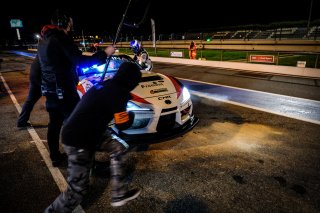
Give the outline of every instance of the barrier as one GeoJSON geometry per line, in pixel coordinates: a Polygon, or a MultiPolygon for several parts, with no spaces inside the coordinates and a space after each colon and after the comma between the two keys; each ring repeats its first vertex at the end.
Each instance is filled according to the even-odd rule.
{"type": "MultiPolygon", "coordinates": [[[[157,62],[172,63],[179,64],[192,65],[212,67],[232,69],[235,70],[247,70],[245,71],[272,73],[282,75],[296,76],[298,77],[311,78],[320,79],[320,69],[312,68],[297,67],[285,66],[272,65],[256,64],[245,63],[235,62],[213,61],[201,60],[193,60],[181,58],[177,58],[157,57],[150,57],[152,61],[157,62]]],[[[92,55],[92,52],[84,52],[83,55],[92,55]]],[[[129,55],[132,57],[134,55],[129,55]]]]}
{"type": "Polygon", "coordinates": [[[213,61],[199,60],[195,60],[176,58],[154,57],[150,57],[152,61],[157,62],[171,63],[191,65],[202,66],[233,69],[236,70],[247,70],[245,71],[272,73],[282,75],[296,76],[300,77],[320,79],[320,69],[310,68],[295,67],[285,66],[272,65],[256,64],[245,63],[235,62],[213,61]]]}

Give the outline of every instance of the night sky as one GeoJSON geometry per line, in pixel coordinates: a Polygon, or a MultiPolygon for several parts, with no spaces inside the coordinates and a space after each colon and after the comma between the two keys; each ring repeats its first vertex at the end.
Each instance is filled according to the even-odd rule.
{"type": "MultiPolygon", "coordinates": [[[[251,0],[242,1],[222,0],[217,1],[211,0],[197,0],[190,4],[185,1],[163,0],[153,0],[147,11],[149,0],[132,0],[125,21],[128,24],[138,23],[142,22],[138,28],[123,26],[122,33],[140,34],[138,33],[150,34],[151,30],[150,18],[155,19],[156,29],[156,33],[181,33],[188,32],[199,29],[213,29],[221,27],[254,24],[268,24],[274,22],[308,20],[311,0],[269,0],[265,1],[251,0]]],[[[0,16],[1,20],[0,25],[1,38],[10,36],[15,31],[10,26],[9,19],[22,19],[24,27],[22,30],[24,34],[34,34],[40,32],[43,25],[50,23],[50,18],[56,8],[62,8],[68,11],[72,16],[74,20],[75,32],[94,33],[108,33],[115,34],[129,0],[119,0],[113,1],[107,0],[102,3],[96,3],[96,1],[89,1],[84,4],[80,4],[79,1],[65,0],[57,0],[55,1],[26,1],[19,3],[15,1],[6,2],[7,6],[1,10],[0,16]],[[43,9],[34,8],[39,7],[43,9]]],[[[313,0],[311,21],[320,19],[320,0],[313,0]]]]}

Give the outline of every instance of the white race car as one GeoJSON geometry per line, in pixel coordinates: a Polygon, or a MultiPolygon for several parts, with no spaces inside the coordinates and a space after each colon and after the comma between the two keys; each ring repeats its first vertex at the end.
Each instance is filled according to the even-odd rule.
{"type": "MultiPolygon", "coordinates": [[[[142,78],[139,84],[131,93],[132,98],[127,105],[127,111],[132,111],[134,114],[134,120],[132,125],[129,129],[121,131],[116,128],[112,123],[110,125],[111,129],[119,136],[127,141],[144,140],[161,140],[180,135],[190,130],[198,123],[198,119],[193,114],[193,106],[189,91],[180,81],[173,77],[153,72],[141,70],[142,74],[142,78]]],[[[81,96],[100,80],[105,68],[106,64],[80,69],[80,81],[78,85],[78,93],[81,96]]],[[[130,56],[126,55],[115,55],[110,58],[108,68],[105,77],[110,78],[116,73],[120,65],[125,61],[130,61],[134,62],[130,56]]]]}

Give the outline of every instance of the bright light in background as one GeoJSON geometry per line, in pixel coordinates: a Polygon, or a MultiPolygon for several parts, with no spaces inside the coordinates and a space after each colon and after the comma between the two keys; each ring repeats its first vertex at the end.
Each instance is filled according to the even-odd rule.
{"type": "Polygon", "coordinates": [[[40,36],[39,34],[35,34],[35,36],[37,39],[37,40],[39,44],[40,36]]]}

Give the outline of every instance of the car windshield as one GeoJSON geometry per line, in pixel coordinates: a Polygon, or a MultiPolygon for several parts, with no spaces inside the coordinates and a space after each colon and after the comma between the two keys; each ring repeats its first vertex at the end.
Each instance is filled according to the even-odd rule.
{"type": "MultiPolygon", "coordinates": [[[[108,73],[114,75],[118,70],[120,66],[123,62],[131,62],[135,63],[133,59],[129,56],[125,55],[112,55],[110,59],[106,73],[108,73]]],[[[79,71],[78,72],[79,76],[101,75],[102,75],[105,69],[106,63],[104,64],[98,65],[94,65],[90,67],[79,67],[79,71]]],[[[142,69],[140,65],[137,63],[136,63],[140,68],[141,69],[142,69]]]]}

